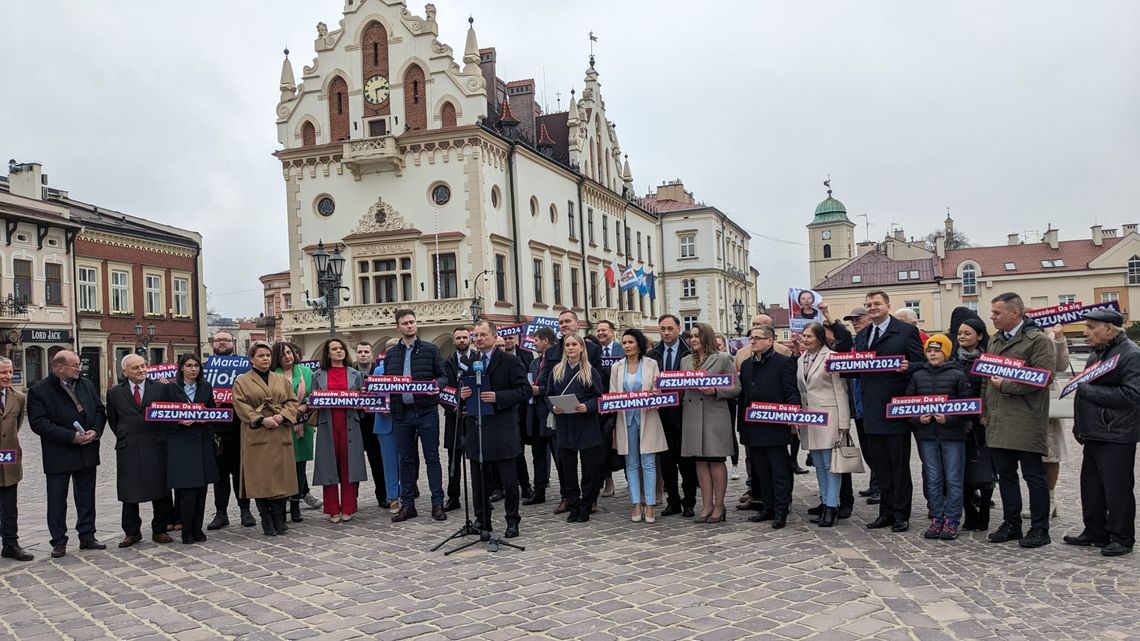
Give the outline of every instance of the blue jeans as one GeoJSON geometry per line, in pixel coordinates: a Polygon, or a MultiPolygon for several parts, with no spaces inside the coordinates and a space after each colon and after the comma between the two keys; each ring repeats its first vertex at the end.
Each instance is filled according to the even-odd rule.
{"type": "Polygon", "coordinates": [[[816,473],[821,503],[828,507],[837,508],[839,504],[840,491],[842,482],[842,475],[830,472],[832,453],[831,448],[821,450],[809,450],[816,473]]]}
{"type": "Polygon", "coordinates": [[[399,457],[400,507],[414,507],[414,494],[416,478],[416,462],[419,453],[416,446],[417,436],[422,447],[433,507],[444,505],[444,492],[442,482],[442,469],[439,453],[440,428],[438,410],[434,407],[420,413],[410,407],[393,418],[393,431],[395,435],[399,457]]]}
{"type": "Polygon", "coordinates": [[[390,501],[398,499],[400,495],[399,490],[399,453],[396,436],[393,429],[385,433],[375,433],[379,442],[383,464],[384,481],[386,498],[390,501]]]}
{"type": "Polygon", "coordinates": [[[631,504],[655,505],[657,488],[656,475],[656,453],[640,454],[640,425],[631,428],[627,422],[627,437],[628,453],[625,458],[626,464],[625,471],[628,485],[631,504]]]}
{"type": "Polygon", "coordinates": [[[932,518],[941,520],[956,527],[960,525],[963,507],[965,462],[965,441],[920,440],[918,444],[922,457],[923,468],[926,476],[926,484],[928,508],[932,518]]]}

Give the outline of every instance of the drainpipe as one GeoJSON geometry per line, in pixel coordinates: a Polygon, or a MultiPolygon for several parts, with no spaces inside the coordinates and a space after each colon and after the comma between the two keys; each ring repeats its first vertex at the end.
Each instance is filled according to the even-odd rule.
{"type": "MultiPolygon", "coordinates": [[[[586,284],[589,279],[589,274],[586,251],[586,240],[584,230],[585,211],[583,207],[583,191],[585,176],[579,175],[577,187],[577,196],[579,219],[579,238],[582,257],[581,259],[582,279],[582,283],[586,284]]],[[[584,292],[583,303],[585,312],[584,315],[589,326],[591,327],[595,324],[591,321],[590,300],[590,285],[586,285],[586,291],[584,292]]]]}
{"type": "Polygon", "coordinates": [[[514,170],[514,162],[516,143],[511,140],[507,161],[507,168],[510,197],[510,214],[513,242],[513,250],[512,254],[515,291],[515,322],[522,322],[522,305],[519,251],[520,253],[516,203],[516,193],[514,170]]]}

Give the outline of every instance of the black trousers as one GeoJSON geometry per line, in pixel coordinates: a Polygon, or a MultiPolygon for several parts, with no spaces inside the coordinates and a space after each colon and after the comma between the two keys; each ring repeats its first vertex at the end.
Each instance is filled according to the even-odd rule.
{"type": "Polygon", "coordinates": [[[470,465],[476,520],[482,530],[489,531],[493,529],[491,525],[491,512],[490,493],[484,483],[484,467],[486,476],[486,483],[490,483],[492,469],[496,471],[504,485],[504,507],[506,511],[506,521],[508,525],[518,525],[521,520],[519,512],[520,496],[514,459],[487,461],[481,465],[477,460],[471,460],[470,465]]]}
{"type": "Polygon", "coordinates": [[[17,484],[0,487],[0,537],[3,547],[13,547],[18,546],[18,527],[17,484]]]}
{"type": "Polygon", "coordinates": [[[196,534],[204,535],[203,528],[207,490],[206,486],[198,488],[178,488],[174,490],[179,512],[179,518],[183,528],[183,536],[196,534]]]}
{"type": "Polygon", "coordinates": [[[47,508],[47,518],[52,546],[65,545],[68,541],[66,520],[69,484],[73,489],[77,515],[76,530],[81,541],[95,539],[95,491],[97,466],[92,466],[73,472],[46,474],[47,508]]]}
{"type": "Polygon", "coordinates": [[[1080,481],[1082,510],[1085,532],[1094,538],[1111,540],[1127,547],[1133,547],[1135,543],[1135,526],[1136,506],[1134,493],[1136,444],[1111,443],[1098,441],[1086,441],[1084,445],[1080,481]]]}
{"type": "MultiPolygon", "coordinates": [[[[174,505],[169,493],[167,497],[151,502],[152,508],[151,533],[154,535],[166,532],[166,527],[174,517],[174,505]]],[[[142,523],[140,515],[140,503],[122,502],[122,509],[121,526],[126,536],[140,536],[142,523]]]]}
{"type": "Polygon", "coordinates": [[[560,460],[560,481],[562,496],[568,503],[569,511],[579,517],[588,517],[598,497],[603,476],[602,468],[606,451],[602,444],[588,449],[578,450],[559,448],[557,453],[560,460]],[[579,456],[582,464],[581,484],[579,483],[578,470],[579,456]]]}
{"type": "Polygon", "coordinates": [[[779,445],[777,446],[749,446],[749,459],[753,468],[752,483],[753,497],[759,496],[765,511],[771,510],[776,517],[786,516],[789,512],[793,485],[793,475],[787,446],[779,445]]]}
{"type": "Polygon", "coordinates": [[[375,496],[378,504],[384,502],[387,498],[382,453],[379,439],[370,426],[366,432],[362,424],[361,432],[363,447],[375,486],[375,496]]]}
{"type": "MultiPolygon", "coordinates": [[[[531,448],[534,470],[534,487],[536,491],[546,490],[550,483],[550,464],[553,447],[552,437],[534,436],[531,439],[531,448]]],[[[555,460],[556,466],[559,461],[555,460]]]]}
{"type": "Polygon", "coordinates": [[[1003,521],[1019,528],[1022,524],[1022,497],[1018,471],[1019,463],[1029,492],[1029,500],[1032,528],[1049,529],[1050,497],[1041,454],[991,447],[990,452],[998,479],[999,490],[1002,502],[1003,521]]]}
{"type": "MultiPolygon", "coordinates": [[[[295,464],[299,491],[297,495],[295,495],[294,499],[299,500],[310,493],[310,488],[307,479],[307,461],[296,461],[295,464]]],[[[176,502],[179,500],[176,492],[176,502]]]]}
{"type": "Polygon", "coordinates": [[[911,515],[913,486],[910,472],[911,436],[906,432],[899,434],[866,434],[864,452],[868,461],[878,480],[881,497],[879,516],[891,518],[895,521],[908,521],[911,515]]]}
{"type": "MultiPolygon", "coordinates": [[[[869,476],[867,489],[877,493],[881,491],[880,490],[877,477],[874,469],[868,464],[868,476],[869,476]]],[[[866,443],[866,436],[864,424],[864,419],[860,418],[856,418],[855,421],[856,429],[859,441],[861,444],[866,443]]]]}
{"type": "MultiPolygon", "coordinates": [[[[217,432],[222,444],[221,452],[215,457],[219,473],[219,480],[214,483],[214,504],[217,512],[223,514],[227,513],[232,487],[235,494],[240,481],[241,447],[240,432],[236,431],[217,432]]],[[[240,509],[249,510],[250,499],[238,497],[237,501],[240,509]]]]}
{"type": "Polygon", "coordinates": [[[842,509],[848,509],[853,508],[854,502],[854,496],[852,478],[851,473],[841,474],[841,483],[839,507],[842,509]]]}
{"type": "MultiPolygon", "coordinates": [[[[695,506],[697,483],[695,462],[690,458],[680,456],[682,436],[680,422],[675,423],[663,420],[664,433],[667,441],[668,449],[661,452],[661,463],[660,475],[662,479],[666,496],[667,506],[681,506],[691,508],[695,506]],[[681,478],[680,493],[678,489],[678,471],[681,478]]],[[[559,470],[560,476],[564,474],[564,468],[559,470]]]]}

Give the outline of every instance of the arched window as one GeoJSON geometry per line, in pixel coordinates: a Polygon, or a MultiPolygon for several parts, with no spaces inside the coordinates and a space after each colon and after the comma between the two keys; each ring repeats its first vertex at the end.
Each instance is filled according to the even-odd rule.
{"type": "Polygon", "coordinates": [[[1128,281],[1129,285],[1140,285],[1140,256],[1136,255],[1133,255],[1128,262],[1128,281]]]}
{"type": "Polygon", "coordinates": [[[977,296],[977,271],[975,266],[971,263],[967,263],[962,268],[962,295],[967,296],[977,296]]]}
{"type": "Polygon", "coordinates": [[[457,119],[455,107],[453,106],[451,102],[445,102],[441,110],[441,123],[443,128],[457,127],[457,119]]]}
{"type": "Polygon", "coordinates": [[[349,139],[349,126],[348,85],[342,77],[336,76],[330,84],[328,96],[330,141],[336,142],[349,139]]]}
{"type": "Polygon", "coordinates": [[[426,97],[425,78],[423,70],[417,65],[413,64],[408,69],[405,75],[403,84],[404,94],[405,122],[410,130],[423,130],[427,128],[426,97]]]}
{"type": "Polygon", "coordinates": [[[311,122],[307,122],[302,125],[301,135],[302,133],[302,146],[308,147],[316,144],[316,139],[315,128],[311,122]]]}
{"type": "Polygon", "coordinates": [[[823,244],[823,258],[828,259],[832,257],[832,249],[830,244],[823,244]]]}

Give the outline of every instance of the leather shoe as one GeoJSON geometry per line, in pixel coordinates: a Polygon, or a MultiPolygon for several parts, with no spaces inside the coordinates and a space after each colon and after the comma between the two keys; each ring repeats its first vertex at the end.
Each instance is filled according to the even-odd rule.
{"type": "Polygon", "coordinates": [[[82,541],[81,542],[79,548],[82,550],[106,550],[107,546],[96,539],[92,538],[82,541]]]}
{"type": "Polygon", "coordinates": [[[503,537],[506,538],[516,538],[519,534],[519,530],[518,526],[514,524],[510,524],[505,529],[503,537]]]}
{"type": "Polygon", "coordinates": [[[772,519],[771,528],[774,529],[781,529],[785,527],[787,518],[785,514],[772,519]]]}
{"type": "Polygon", "coordinates": [[[865,489],[861,490],[857,493],[861,497],[867,498],[879,494],[878,490],[870,488],[865,489]]]}
{"type": "Polygon", "coordinates": [[[67,551],[66,543],[52,547],[51,558],[60,558],[66,555],[67,551]]]}
{"type": "Polygon", "coordinates": [[[212,531],[220,529],[229,525],[229,521],[228,516],[224,513],[218,512],[207,526],[207,529],[212,531]]]}
{"type": "Polygon", "coordinates": [[[461,506],[459,499],[455,498],[448,500],[445,504],[443,509],[446,511],[453,511],[459,509],[461,506]]]}
{"type": "Polygon", "coordinates": [[[402,506],[400,510],[391,518],[391,522],[402,522],[412,518],[416,518],[418,514],[414,506],[402,506]]]}
{"type": "Polygon", "coordinates": [[[769,520],[773,520],[774,516],[772,511],[761,511],[747,519],[751,522],[757,523],[769,520]]]}
{"type": "Polygon", "coordinates": [[[1125,546],[1119,542],[1113,541],[1104,546],[1100,553],[1104,556],[1111,557],[1119,556],[1130,553],[1134,550],[1131,546],[1125,546]]]}
{"type": "MultiPolygon", "coordinates": [[[[377,500],[379,509],[390,509],[391,505],[391,501],[390,501],[385,498],[378,498],[377,500]]],[[[458,507],[458,502],[457,505],[458,507]]]]}
{"type": "Polygon", "coordinates": [[[119,548],[127,548],[132,546],[137,543],[141,542],[142,538],[141,535],[127,535],[118,545],[119,548]]]}
{"type": "Polygon", "coordinates": [[[522,505],[532,505],[543,504],[546,500],[544,488],[543,490],[535,490],[531,496],[522,501],[522,505]]]}
{"type": "Polygon", "coordinates": [[[533,496],[535,491],[533,487],[529,486],[524,486],[520,491],[520,497],[525,500],[529,500],[533,496]]]}
{"type": "Polygon", "coordinates": [[[670,516],[680,514],[683,512],[680,506],[671,504],[667,505],[666,509],[661,512],[661,516],[670,516]]]}
{"type": "MultiPolygon", "coordinates": [[[[820,516],[823,512],[825,505],[821,503],[815,507],[808,509],[807,513],[812,516],[820,516]]],[[[817,523],[818,518],[812,521],[817,523]]]]}
{"type": "Polygon", "coordinates": [[[446,511],[443,506],[434,506],[431,512],[431,516],[434,520],[439,521],[443,521],[447,519],[446,511]]]}
{"type": "Polygon", "coordinates": [[[693,518],[695,515],[695,510],[691,507],[684,507],[682,511],[682,516],[685,518],[693,518]]]}
{"type": "Polygon", "coordinates": [[[909,528],[909,520],[901,520],[899,521],[895,521],[891,527],[891,531],[898,533],[907,531],[909,528]]]}
{"type": "Polygon", "coordinates": [[[162,544],[171,543],[173,540],[171,536],[163,532],[164,533],[159,533],[152,536],[152,540],[157,543],[162,544]]]}
{"type": "Polygon", "coordinates": [[[250,510],[248,508],[241,510],[240,516],[240,521],[242,526],[247,527],[254,527],[257,523],[250,510]]]}
{"type": "Polygon", "coordinates": [[[193,539],[195,543],[202,543],[207,541],[207,537],[204,533],[199,531],[193,534],[193,539]]]}
{"type": "Polygon", "coordinates": [[[17,561],[32,561],[35,557],[17,545],[15,546],[5,546],[0,552],[0,557],[13,559],[17,561]]]}
{"type": "Polygon", "coordinates": [[[866,525],[866,529],[880,529],[894,526],[894,520],[890,517],[884,516],[880,516],[872,522],[866,525]]]}
{"type": "Polygon", "coordinates": [[[839,506],[837,514],[837,518],[841,520],[850,518],[852,514],[853,510],[853,506],[839,506]]]}
{"type": "Polygon", "coordinates": [[[807,470],[802,467],[797,463],[793,463],[792,468],[793,473],[797,475],[807,474],[809,470],[807,470]]]}
{"type": "Polygon", "coordinates": [[[1019,546],[1025,548],[1035,548],[1050,544],[1051,540],[1048,534],[1048,531],[1042,528],[1030,528],[1026,535],[1019,542],[1019,546]]]}
{"type": "Polygon", "coordinates": [[[1019,527],[1004,522],[998,529],[991,533],[987,537],[990,542],[1000,543],[1022,539],[1022,532],[1019,527]]]}
{"type": "Polygon", "coordinates": [[[877,505],[881,503],[881,495],[877,493],[868,497],[866,501],[868,505],[877,505]]]}
{"type": "Polygon", "coordinates": [[[490,499],[491,502],[496,502],[504,500],[504,494],[502,490],[497,489],[492,492],[490,499]]]}
{"type": "Polygon", "coordinates": [[[567,500],[563,499],[560,502],[553,512],[553,514],[561,514],[565,513],[569,511],[569,505],[567,500]]]}
{"type": "Polygon", "coordinates": [[[1095,538],[1083,532],[1079,535],[1075,536],[1067,535],[1063,536],[1063,543],[1076,546],[1093,546],[1102,548],[1107,546],[1109,542],[1108,538],[1101,539],[1095,538]]]}

